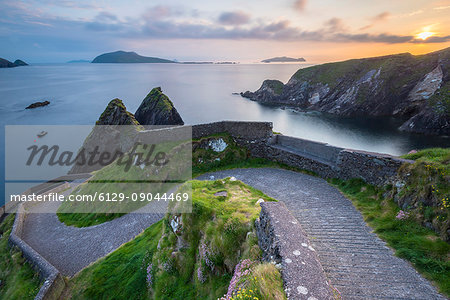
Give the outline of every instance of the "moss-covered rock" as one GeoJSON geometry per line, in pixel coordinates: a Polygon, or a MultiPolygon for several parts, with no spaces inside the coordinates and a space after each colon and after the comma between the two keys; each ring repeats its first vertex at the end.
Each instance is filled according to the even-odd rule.
{"type": "Polygon", "coordinates": [[[139,122],[135,118],[132,113],[128,112],[121,99],[116,98],[116,99],[111,100],[101,115],[99,119],[96,123],[98,125],[139,125],[139,122]]]}
{"type": "Polygon", "coordinates": [[[184,125],[184,122],[170,99],[163,93],[160,87],[156,87],[147,95],[135,113],[135,117],[138,122],[143,125],[184,125]]]}

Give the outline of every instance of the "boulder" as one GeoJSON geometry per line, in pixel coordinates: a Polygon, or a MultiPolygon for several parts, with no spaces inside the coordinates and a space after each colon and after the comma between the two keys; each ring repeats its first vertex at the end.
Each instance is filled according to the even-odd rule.
{"type": "Polygon", "coordinates": [[[45,101],[41,102],[37,102],[33,103],[26,107],[26,109],[31,109],[35,108],[49,105],[51,103],[48,101],[45,101]]]}
{"type": "Polygon", "coordinates": [[[147,95],[135,113],[135,117],[138,122],[143,125],[184,125],[184,122],[174,106],[172,102],[162,91],[160,87],[156,87],[147,95]]]}

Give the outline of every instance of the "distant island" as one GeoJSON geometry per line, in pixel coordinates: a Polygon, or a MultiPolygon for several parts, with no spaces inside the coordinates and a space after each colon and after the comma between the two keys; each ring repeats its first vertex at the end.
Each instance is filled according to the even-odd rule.
{"type": "Polygon", "coordinates": [[[260,61],[264,63],[281,62],[304,62],[306,61],[303,57],[299,58],[293,58],[284,56],[282,57],[276,57],[268,59],[267,59],[260,61]]]}
{"type": "Polygon", "coordinates": [[[11,68],[21,66],[28,66],[28,64],[23,61],[19,59],[18,59],[13,62],[11,62],[5,59],[1,58],[0,59],[0,68],[11,68]]]}
{"type": "Polygon", "coordinates": [[[152,57],[148,57],[142,56],[134,52],[118,51],[114,52],[102,54],[96,57],[91,63],[177,63],[174,61],[160,58],[152,57]]]}
{"type": "Polygon", "coordinates": [[[91,63],[91,61],[89,60],[72,60],[70,61],[66,62],[68,63],[91,63]]]}

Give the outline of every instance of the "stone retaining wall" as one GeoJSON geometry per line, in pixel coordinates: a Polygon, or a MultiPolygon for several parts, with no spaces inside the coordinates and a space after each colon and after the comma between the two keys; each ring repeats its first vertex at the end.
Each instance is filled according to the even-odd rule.
{"type": "Polygon", "coordinates": [[[334,299],[332,289],[321,265],[315,250],[301,227],[299,223],[287,208],[283,202],[262,202],[260,216],[256,223],[256,228],[259,246],[263,251],[263,258],[267,261],[274,262],[281,267],[281,272],[285,291],[288,299],[303,299],[307,300],[316,299],[334,299]]]}
{"type": "Polygon", "coordinates": [[[398,168],[403,164],[414,162],[389,155],[342,148],[319,142],[298,138],[280,135],[273,135],[271,122],[247,122],[223,121],[213,123],[196,125],[192,126],[192,135],[194,139],[225,132],[230,134],[239,146],[246,146],[252,156],[267,159],[312,172],[324,178],[338,178],[343,179],[360,178],[370,184],[381,185],[392,182],[396,177],[398,168]]]}
{"type": "Polygon", "coordinates": [[[339,153],[337,164],[339,168],[338,177],[342,179],[360,178],[369,183],[375,185],[382,185],[393,182],[397,175],[397,172],[401,165],[408,163],[414,163],[414,161],[400,158],[385,154],[376,153],[345,149],[339,153]]]}

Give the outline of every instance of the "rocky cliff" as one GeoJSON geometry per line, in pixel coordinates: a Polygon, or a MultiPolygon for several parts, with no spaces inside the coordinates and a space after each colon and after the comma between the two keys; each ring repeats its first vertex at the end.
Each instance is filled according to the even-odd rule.
{"type": "Polygon", "coordinates": [[[14,63],[2,58],[0,58],[0,68],[10,68],[20,66],[27,66],[28,64],[23,61],[18,59],[14,63]]]}
{"type": "Polygon", "coordinates": [[[143,125],[184,125],[184,122],[171,101],[162,91],[160,87],[158,87],[151,90],[151,91],[145,98],[135,113],[135,117],[138,122],[143,125]]]}
{"type": "Polygon", "coordinates": [[[428,134],[450,135],[450,48],[424,55],[414,56],[408,53],[370,58],[349,60],[342,62],[324,64],[298,70],[286,84],[276,80],[266,80],[256,92],[246,92],[241,95],[252,100],[267,104],[289,106],[307,110],[313,110],[345,116],[397,116],[406,122],[399,128],[405,131],[428,134]]]}

